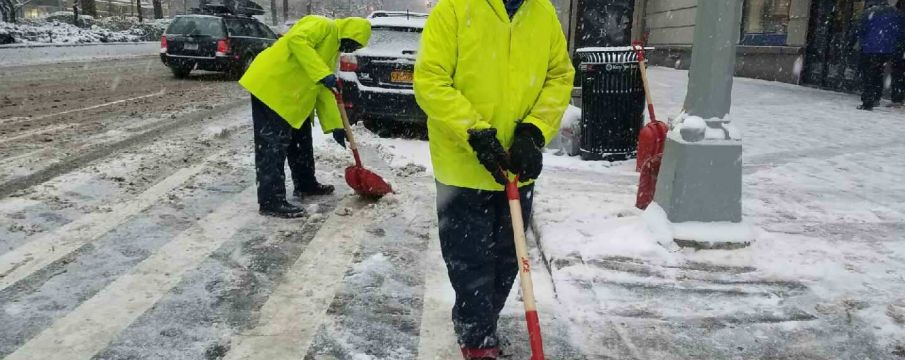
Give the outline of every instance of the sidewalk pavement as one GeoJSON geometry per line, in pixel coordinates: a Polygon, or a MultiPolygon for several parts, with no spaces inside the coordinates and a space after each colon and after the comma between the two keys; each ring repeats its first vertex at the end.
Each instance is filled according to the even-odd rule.
{"type": "MultiPolygon", "coordinates": [[[[757,241],[747,249],[694,251],[674,246],[668,225],[659,222],[656,206],[644,213],[633,207],[638,176],[633,161],[619,163],[589,162],[547,154],[544,173],[538,184],[533,225],[544,262],[549,266],[559,311],[568,319],[572,340],[588,358],[680,359],[698,358],[729,359],[905,359],[905,210],[905,159],[901,155],[905,150],[905,111],[883,108],[871,113],[857,110],[857,96],[773,82],[737,78],[734,85],[732,119],[743,130],[744,148],[743,206],[745,221],[757,228],[757,241]]],[[[652,67],[650,77],[660,118],[678,116],[685,93],[688,72],[652,67]]]]}

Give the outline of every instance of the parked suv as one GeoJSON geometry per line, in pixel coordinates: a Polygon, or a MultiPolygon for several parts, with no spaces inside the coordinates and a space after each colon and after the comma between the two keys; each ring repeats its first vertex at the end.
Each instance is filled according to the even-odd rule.
{"type": "Polygon", "coordinates": [[[241,76],[259,53],[273,44],[277,38],[276,34],[267,26],[247,15],[236,15],[224,7],[207,7],[204,14],[183,15],[175,17],[161,38],[160,55],[162,62],[170,68],[176,78],[185,78],[193,69],[213,71],[228,72],[236,77],[241,76]]]}
{"type": "Polygon", "coordinates": [[[417,104],[414,97],[413,84],[414,65],[422,31],[426,20],[425,16],[408,16],[404,13],[373,17],[369,19],[372,25],[372,35],[367,47],[350,54],[342,54],[340,58],[340,76],[344,100],[351,122],[362,121],[371,130],[379,133],[393,125],[402,125],[410,127],[425,127],[427,117],[417,104]]]}

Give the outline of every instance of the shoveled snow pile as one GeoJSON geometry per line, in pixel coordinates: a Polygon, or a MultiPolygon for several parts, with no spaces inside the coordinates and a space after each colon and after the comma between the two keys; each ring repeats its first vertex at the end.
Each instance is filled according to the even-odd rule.
{"type": "Polygon", "coordinates": [[[110,19],[94,20],[90,18],[83,18],[82,22],[88,27],[80,27],[57,20],[50,20],[24,21],[20,23],[6,23],[0,22],[0,35],[10,35],[16,43],[53,43],[57,44],[78,43],[134,42],[143,41],[152,41],[158,39],[168,25],[169,19],[164,19],[142,23],[134,22],[128,19],[110,19]]]}

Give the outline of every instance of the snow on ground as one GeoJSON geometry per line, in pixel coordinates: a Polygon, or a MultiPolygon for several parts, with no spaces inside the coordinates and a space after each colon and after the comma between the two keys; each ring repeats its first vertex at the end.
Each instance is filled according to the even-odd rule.
{"type": "Polygon", "coordinates": [[[136,43],[117,43],[82,45],[53,45],[31,46],[24,47],[20,46],[0,46],[0,67],[30,65],[107,59],[135,57],[157,55],[159,51],[159,44],[155,42],[140,42],[136,43]]]}
{"type": "Polygon", "coordinates": [[[126,42],[151,41],[157,40],[169,24],[172,19],[159,19],[140,22],[135,18],[107,18],[95,19],[89,16],[80,16],[80,26],[73,25],[73,16],[71,12],[58,12],[39,19],[24,19],[17,23],[0,22],[0,35],[5,35],[13,39],[15,43],[24,44],[43,44],[47,43],[60,44],[126,42]]]}
{"type": "MultiPolygon", "coordinates": [[[[350,205],[349,191],[343,184],[343,168],[352,164],[351,154],[313,126],[319,181],[337,185],[337,195],[302,204],[313,214],[304,224],[257,217],[253,202],[253,159],[247,107],[178,134],[178,140],[162,138],[145,148],[119,153],[0,201],[0,256],[26,255],[48,266],[9,267],[0,279],[0,339],[0,356],[72,343],[96,345],[95,359],[132,358],[155,354],[168,358],[217,358],[237,347],[236,337],[285,319],[306,319],[304,340],[292,335],[291,342],[307,344],[294,358],[425,359],[455,347],[448,316],[452,300],[437,244],[432,180],[427,141],[379,138],[357,125],[365,165],[391,181],[399,192],[374,203],[350,205]],[[122,283],[135,269],[154,273],[147,261],[160,261],[163,249],[214,240],[210,255],[197,254],[166,287],[153,282],[142,288],[160,299],[113,297],[105,289],[122,283]],[[111,308],[114,315],[132,311],[131,320],[119,317],[104,325],[119,329],[93,337],[94,326],[66,333],[59,340],[50,335],[70,318],[101,316],[111,308]],[[283,311],[286,299],[301,300],[292,307],[318,299],[316,309],[302,309],[318,316],[266,317],[266,310],[283,311]],[[231,236],[199,236],[200,224],[227,218],[231,236]],[[48,242],[57,234],[84,245],[65,243],[51,251],[24,253],[29,244],[48,242]],[[289,288],[296,274],[318,278],[336,289],[289,288]],[[318,235],[318,226],[327,221],[341,234],[318,235]],[[83,232],[60,232],[67,224],[86,225],[83,232]],[[142,205],[136,199],[151,192],[155,199],[142,205]],[[91,307],[104,295],[109,309],[91,307]],[[111,230],[88,237],[94,229],[109,225],[111,230]],[[348,257],[348,265],[337,263],[336,252],[348,257]],[[112,209],[128,209],[133,215],[115,219],[123,214],[112,209]]],[[[900,180],[905,174],[900,111],[881,109],[873,113],[857,112],[857,96],[747,79],[736,80],[733,116],[745,134],[744,209],[746,221],[756,227],[757,241],[746,249],[727,251],[691,251],[672,244],[670,228],[655,206],[644,212],[633,207],[638,176],[632,162],[584,162],[575,157],[545,155],[545,172],[538,183],[532,229],[535,288],[549,357],[557,359],[867,359],[899,359],[905,354],[905,245],[905,192],[900,180]]],[[[678,114],[688,72],[653,67],[650,73],[659,110],[678,114]]],[[[501,333],[511,341],[514,358],[528,358],[519,292],[514,290],[501,317],[501,333]]],[[[281,337],[255,336],[250,337],[279,343],[281,337]]]]}
{"type": "MultiPolygon", "coordinates": [[[[695,251],[680,248],[670,241],[674,231],[654,206],[645,213],[633,207],[638,177],[633,162],[584,162],[575,157],[545,155],[545,172],[538,184],[533,226],[545,261],[549,266],[557,304],[545,310],[567,319],[570,335],[586,357],[682,359],[686,358],[891,358],[905,351],[905,325],[902,321],[905,281],[905,247],[901,235],[905,229],[905,189],[900,181],[905,175],[901,123],[903,112],[884,108],[872,113],[856,111],[857,96],[785,84],[746,79],[736,79],[732,117],[745,136],[744,220],[755,228],[757,241],[746,249],[695,251]]],[[[650,70],[655,100],[663,116],[680,113],[687,77],[686,72],[656,67],[650,70]]],[[[363,141],[378,144],[382,156],[394,167],[416,164],[430,171],[429,152],[426,141],[377,139],[365,136],[363,141]]]]}
{"type": "MultiPolygon", "coordinates": [[[[538,184],[533,229],[539,240],[539,260],[547,264],[551,273],[540,270],[534,272],[549,342],[563,353],[577,352],[588,358],[682,359],[687,358],[866,358],[891,359],[903,353],[905,302],[905,248],[902,244],[905,194],[899,180],[905,175],[905,164],[901,157],[903,131],[889,125],[902,120],[902,114],[885,108],[871,114],[856,111],[857,96],[757,80],[737,79],[732,117],[745,135],[744,220],[755,227],[757,241],[747,249],[696,251],[678,248],[671,240],[673,230],[654,206],[645,213],[633,207],[638,176],[632,162],[584,162],[575,157],[545,155],[545,172],[538,184]],[[798,108],[803,104],[816,104],[805,111],[798,108]]],[[[372,147],[396,174],[432,173],[427,142],[407,139],[380,139],[360,128],[355,129],[362,142],[372,147]]],[[[688,72],[656,68],[650,71],[659,108],[680,111],[688,72]]],[[[521,339],[520,304],[515,296],[504,312],[502,325],[514,338],[521,339]]],[[[381,254],[362,260],[374,264],[373,272],[384,262],[381,254]]]]}
{"type": "MultiPolygon", "coordinates": [[[[574,334],[586,334],[593,317],[616,318],[632,325],[619,337],[636,358],[761,357],[774,352],[790,358],[809,356],[820,358],[890,358],[903,352],[905,327],[895,318],[905,294],[905,249],[901,235],[905,229],[904,185],[905,162],[900,155],[905,145],[900,123],[905,116],[901,111],[884,109],[871,113],[856,110],[857,96],[757,80],[736,79],[732,117],[743,130],[745,147],[744,220],[757,226],[757,242],[747,249],[728,251],[690,251],[663,244],[664,224],[658,223],[654,207],[644,214],[633,207],[637,178],[633,162],[611,164],[582,162],[575,158],[546,156],[546,170],[539,184],[535,220],[544,253],[550,263],[559,300],[575,322],[574,334]],[[672,335],[661,329],[683,329],[672,335]],[[709,339],[701,348],[699,335],[709,339]]],[[[678,114],[684,95],[687,72],[653,67],[650,74],[657,108],[678,114]]],[[[607,353],[605,342],[581,342],[586,353],[607,353]]]]}

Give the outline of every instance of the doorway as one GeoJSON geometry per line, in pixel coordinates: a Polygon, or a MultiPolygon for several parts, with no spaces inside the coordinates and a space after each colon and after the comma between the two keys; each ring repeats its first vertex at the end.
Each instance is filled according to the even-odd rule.
{"type": "Polygon", "coordinates": [[[865,8],[865,0],[826,0],[822,1],[812,1],[812,6],[809,26],[808,43],[805,58],[805,67],[802,79],[805,84],[839,91],[854,91],[859,88],[860,76],[858,68],[859,60],[859,53],[855,47],[859,20],[865,8]]]}

